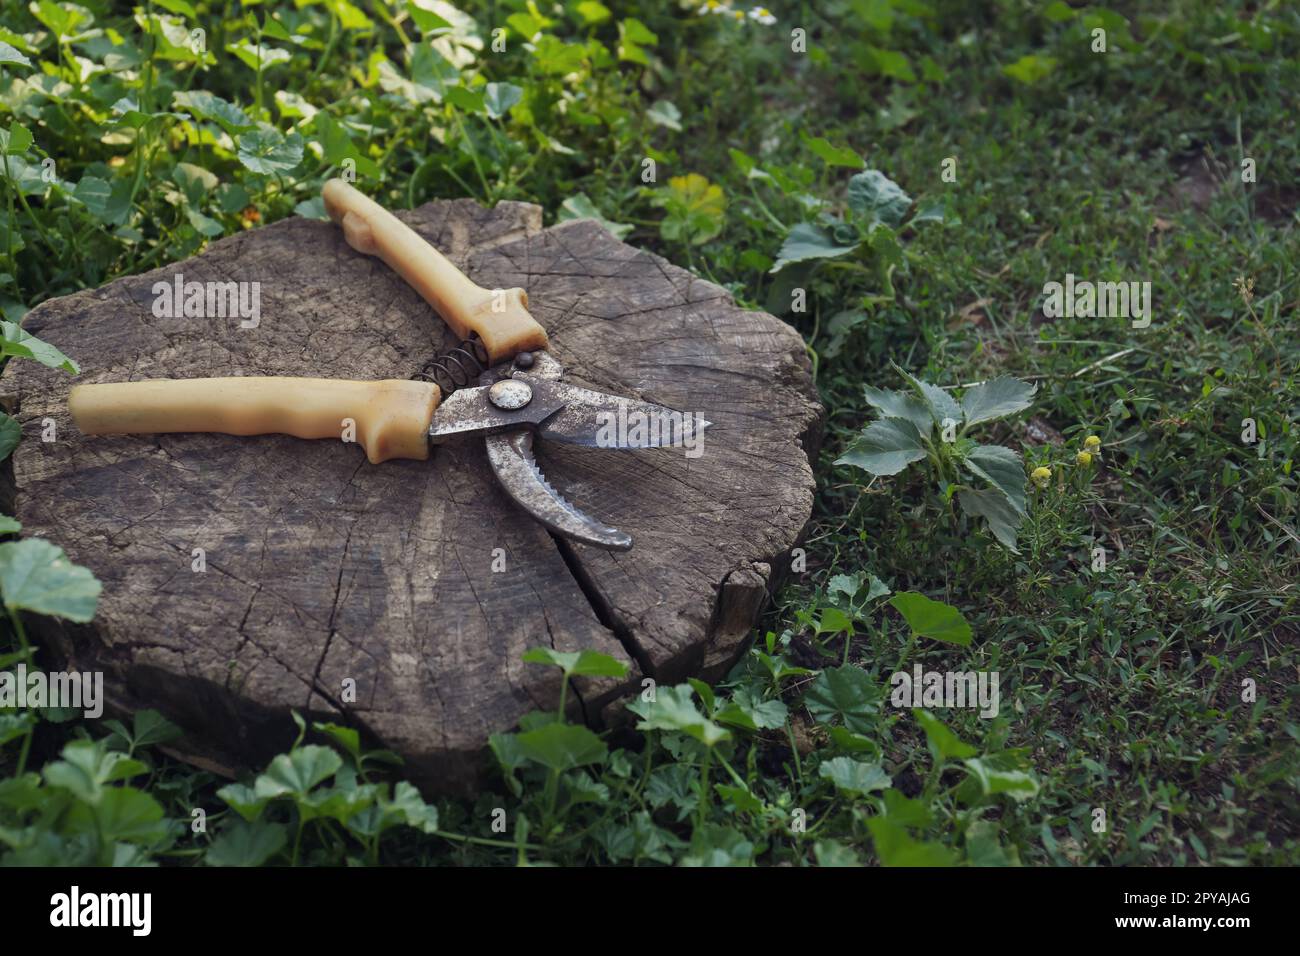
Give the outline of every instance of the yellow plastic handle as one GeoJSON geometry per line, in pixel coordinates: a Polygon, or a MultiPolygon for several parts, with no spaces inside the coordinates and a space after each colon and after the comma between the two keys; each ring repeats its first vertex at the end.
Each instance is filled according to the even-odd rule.
{"type": "Polygon", "coordinates": [[[356,381],[284,377],[226,377],[83,385],[72,388],[68,403],[76,427],[87,435],[211,432],[239,435],[279,433],[310,439],[336,438],[360,443],[372,464],[398,458],[425,460],[429,456],[428,429],[442,395],[436,384],[407,380],[356,381]]]}
{"type": "Polygon", "coordinates": [[[511,359],[520,352],[545,349],[549,345],[546,333],[527,310],[527,293],[521,288],[488,290],[476,285],[438,251],[388,211],[339,178],[327,181],[321,193],[330,218],[341,226],[348,244],[365,255],[377,255],[428,301],[462,340],[477,332],[487,350],[492,365],[511,359]]]}

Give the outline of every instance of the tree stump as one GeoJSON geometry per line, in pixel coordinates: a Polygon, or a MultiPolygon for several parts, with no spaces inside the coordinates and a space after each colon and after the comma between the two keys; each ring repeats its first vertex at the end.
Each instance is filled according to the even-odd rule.
{"type": "Polygon", "coordinates": [[[216,242],[196,258],[41,304],[24,324],[82,364],[78,379],[28,362],[10,362],[2,379],[25,435],[13,458],[13,513],[29,535],[44,535],[97,575],[105,586],[94,623],[84,627],[46,620],[38,625],[55,661],[80,670],[103,670],[110,713],[156,707],[188,731],[179,754],[217,771],[257,766],[293,741],[289,710],[358,726],[369,742],[404,756],[408,776],[429,790],[465,790],[480,778],[489,735],[514,728],[522,714],[559,703],[559,671],[520,662],[526,648],[595,649],[628,663],[626,679],[575,680],[572,716],[602,727],[648,676],[663,684],[696,675],[717,679],[730,667],[810,516],[814,487],[809,458],[820,438],[821,414],[801,338],[781,320],[737,307],[726,290],[618,241],[590,220],[542,229],[540,207],[510,202],[491,210],[462,200],[431,203],[400,216],[483,286],[525,288],[569,380],[701,414],[714,423],[696,460],[673,448],[626,452],[538,444],[538,461],[554,486],[582,509],[635,536],[634,550],[620,554],[555,540],[498,489],[479,439],[464,438],[436,448],[429,460],[368,464],[359,445],[276,436],[242,437],[207,434],[86,437],[71,425],[66,398],[72,384],[240,374],[402,379],[455,341],[434,311],[380,261],[354,253],[330,223],[295,218],[216,242]],[[260,282],[261,324],[244,329],[239,318],[156,317],[153,286],[183,280],[260,282]],[[40,440],[45,420],[54,419],[57,441],[40,440]]]}

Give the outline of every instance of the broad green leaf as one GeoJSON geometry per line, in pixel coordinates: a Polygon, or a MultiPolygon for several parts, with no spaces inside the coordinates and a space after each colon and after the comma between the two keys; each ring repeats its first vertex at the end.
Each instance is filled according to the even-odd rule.
{"type": "Polygon", "coordinates": [[[232,53],[251,69],[264,71],[277,64],[287,62],[291,59],[291,53],[286,50],[262,44],[256,44],[247,39],[243,39],[235,43],[228,44],[226,48],[227,52],[232,53]]]}
{"type": "Polygon", "coordinates": [[[610,19],[612,12],[608,7],[596,0],[582,0],[574,6],[575,11],[579,14],[587,25],[595,25],[610,19]]]}
{"type": "Polygon", "coordinates": [[[783,728],[788,716],[788,708],[779,698],[764,700],[747,687],[739,687],[730,698],[714,715],[718,722],[750,730],[783,728]]]}
{"type": "Polygon", "coordinates": [[[713,789],[731,805],[741,812],[753,814],[763,813],[764,803],[749,790],[740,786],[723,784],[715,784],[713,789]]]}
{"type": "Polygon", "coordinates": [[[809,687],[804,696],[804,705],[819,723],[829,723],[838,717],[851,732],[866,734],[874,724],[874,715],[878,713],[882,691],[866,672],[852,664],[823,670],[809,687]]]}
{"type": "Polygon", "coordinates": [[[350,160],[356,172],[369,177],[379,177],[380,169],[377,163],[362,152],[354,143],[347,129],[326,112],[322,111],[317,113],[312,122],[312,129],[316,134],[320,143],[324,160],[333,166],[342,166],[350,160]]]}
{"type": "Polygon", "coordinates": [[[483,93],[471,90],[459,85],[447,86],[443,93],[446,101],[460,110],[467,113],[485,113],[486,109],[483,93]]]}
{"type": "Polygon", "coordinates": [[[833,840],[819,840],[814,843],[814,855],[818,866],[825,868],[844,868],[859,867],[863,864],[853,849],[833,840]]]}
{"type": "Polygon", "coordinates": [[[489,116],[494,119],[498,119],[504,116],[514,106],[521,102],[525,91],[521,87],[508,83],[499,83],[493,82],[485,85],[484,92],[484,106],[489,116]]]}
{"type": "Polygon", "coordinates": [[[1028,85],[1035,85],[1054,72],[1058,61],[1050,56],[1042,56],[1035,54],[1027,54],[1015,62],[1004,66],[1001,72],[1021,83],[1028,85]]]}
{"type": "Polygon", "coordinates": [[[0,515],[0,534],[8,534],[15,533],[21,530],[22,526],[20,522],[13,518],[8,516],[0,515]]]}
{"type": "Polygon", "coordinates": [[[69,561],[62,549],[39,537],[0,543],[0,596],[10,611],[26,610],[61,618],[80,623],[87,623],[93,618],[101,588],[100,583],[89,570],[69,561]]]}
{"type": "Polygon", "coordinates": [[[963,461],[968,468],[1003,494],[1015,510],[1021,513],[1025,512],[1025,471],[1023,462],[1013,450],[997,445],[978,445],[968,453],[963,461]]]}
{"type": "Polygon", "coordinates": [[[1017,530],[1024,517],[1024,512],[1015,509],[1005,495],[999,491],[991,489],[963,489],[957,493],[958,502],[965,512],[985,519],[996,539],[1014,553],[1018,553],[1017,538],[1017,530]]]}
{"type": "Polygon", "coordinates": [[[132,787],[107,787],[95,805],[75,803],[69,812],[68,826],[75,832],[95,833],[98,839],[107,845],[117,841],[152,843],[165,837],[169,828],[161,805],[149,794],[132,787]]]}
{"type": "Polygon", "coordinates": [[[288,842],[287,829],[283,824],[260,821],[250,823],[237,818],[222,830],[204,855],[204,861],[208,866],[225,867],[261,867],[284,849],[288,842]]]}
{"type": "Polygon", "coordinates": [[[529,759],[556,772],[562,772],[584,765],[604,762],[608,749],[602,740],[589,729],[583,726],[556,722],[518,735],[517,743],[521,753],[529,759]]]}
{"type": "Polygon", "coordinates": [[[620,223],[606,219],[592,201],[583,192],[565,200],[561,205],[557,220],[563,222],[581,219],[591,219],[596,221],[616,238],[622,239],[633,229],[633,225],[620,223]]]}
{"type": "Polygon", "coordinates": [[[65,789],[87,804],[97,803],[106,791],[107,784],[146,773],[148,769],[143,763],[117,751],[107,751],[101,742],[78,740],[66,744],[60,753],[61,759],[47,764],[42,771],[48,785],[65,789]]]}
{"type": "MultiPolygon", "coordinates": [[[[17,446],[22,436],[21,427],[17,420],[6,414],[0,412],[0,462],[7,458],[17,446]]],[[[16,531],[19,527],[7,528],[3,531],[16,531]]],[[[15,523],[12,519],[3,519],[15,523]]]]}
{"type": "Polygon", "coordinates": [[[870,424],[850,448],[833,463],[856,466],[878,476],[888,476],[898,474],[910,464],[926,458],[926,451],[922,439],[915,426],[909,420],[898,418],[884,418],[870,424]]]}
{"type": "Polygon", "coordinates": [[[386,826],[389,822],[400,823],[428,834],[437,833],[439,820],[437,809],[426,803],[416,788],[407,781],[400,781],[395,785],[392,801],[383,802],[381,806],[386,826]]]}
{"type": "Polygon", "coordinates": [[[1004,793],[1018,802],[1029,799],[1037,795],[1039,791],[1039,783],[1033,775],[1022,770],[999,767],[995,758],[971,758],[965,760],[965,766],[980,786],[983,795],[990,796],[1004,793]]]}
{"type": "Polygon", "coordinates": [[[302,160],[304,143],[302,136],[295,131],[286,136],[272,127],[265,125],[242,134],[238,138],[238,157],[241,163],[252,172],[267,175],[286,172],[298,166],[302,160]]]}
{"type": "Polygon", "coordinates": [[[545,647],[536,647],[528,650],[522,657],[523,662],[555,666],[563,670],[565,677],[582,676],[602,676],[623,677],[627,672],[627,666],[609,655],[589,650],[574,652],[561,652],[545,647]]]}
{"type": "Polygon", "coordinates": [[[628,709],[642,718],[637,725],[638,730],[662,730],[686,733],[710,747],[730,738],[730,733],[700,713],[692,698],[692,691],[689,685],[679,685],[672,687],[660,687],[656,689],[655,700],[648,702],[639,699],[628,705],[628,709]]]}
{"type": "Polygon", "coordinates": [[[669,213],[660,226],[663,238],[673,241],[687,241],[693,245],[701,245],[721,233],[725,218],[726,198],[720,186],[712,183],[702,175],[692,173],[670,179],[667,195],[661,201],[669,213]]]}
{"type": "Polygon", "coordinates": [[[7,42],[0,41],[0,64],[17,64],[25,66],[31,66],[31,60],[21,52],[7,42]]]}
{"type": "Polygon", "coordinates": [[[252,822],[258,819],[271,798],[267,796],[258,796],[252,787],[241,783],[234,783],[221,788],[217,792],[217,796],[229,805],[246,821],[252,822]]]}
{"type": "Polygon", "coordinates": [[[976,756],[977,750],[960,740],[949,728],[925,709],[913,709],[913,715],[921,725],[927,737],[927,742],[933,756],[938,760],[953,758],[963,759],[976,756]]]}
{"type": "Polygon", "coordinates": [[[900,80],[907,83],[914,83],[917,79],[906,55],[901,52],[874,47],[868,47],[868,54],[875,68],[881,75],[900,80]]]}
{"type": "Polygon", "coordinates": [[[112,190],[109,182],[89,174],[84,174],[72,192],[73,197],[84,205],[89,213],[101,222],[105,222],[112,195],[112,190]]]}
{"type": "Polygon", "coordinates": [[[910,421],[922,435],[929,435],[934,423],[929,407],[920,398],[903,392],[881,390],[865,385],[864,392],[867,403],[880,411],[883,417],[901,418],[910,421]]]}
{"type": "Polygon", "coordinates": [[[241,108],[212,93],[202,90],[180,91],[173,94],[173,104],[191,111],[204,119],[215,122],[232,136],[255,129],[257,125],[241,108]]]}
{"type": "Polygon", "coordinates": [[[947,867],[957,864],[956,854],[939,843],[917,841],[910,836],[905,828],[887,817],[871,817],[867,821],[876,851],[882,865],[892,867],[947,867]]]}
{"type": "Polygon", "coordinates": [[[651,122],[674,131],[681,132],[681,113],[677,106],[670,101],[658,100],[646,110],[646,116],[651,122]]]}
{"type": "Polygon", "coordinates": [[[829,341],[821,351],[822,356],[826,358],[835,358],[841,353],[853,330],[858,327],[866,324],[870,317],[868,313],[861,309],[847,309],[837,313],[828,321],[826,331],[830,337],[829,341]]]}
{"type": "Polygon", "coordinates": [[[1003,376],[968,389],[961,398],[961,405],[968,425],[992,420],[1030,408],[1037,387],[1009,376],[1003,376]]]}
{"type": "Polygon", "coordinates": [[[841,791],[865,796],[875,791],[887,789],[892,781],[879,764],[861,762],[846,756],[840,756],[823,762],[819,768],[819,775],[823,778],[828,779],[841,791]]]}
{"type": "Polygon", "coordinates": [[[777,261],[770,271],[776,273],[790,264],[812,260],[845,256],[853,252],[858,248],[859,242],[845,243],[836,238],[831,231],[821,226],[805,222],[797,225],[790,230],[779,251],[777,261]]]}
{"type": "Polygon", "coordinates": [[[432,10],[427,9],[413,0],[408,0],[406,7],[421,34],[425,35],[438,31],[451,29],[452,24],[432,10]]]}
{"type": "Polygon", "coordinates": [[[972,633],[970,626],[957,609],[945,603],[932,600],[921,593],[908,591],[896,594],[887,602],[900,612],[907,622],[913,634],[963,646],[970,646],[972,633]]]}
{"type": "Polygon", "coordinates": [[[867,170],[852,177],[848,186],[847,201],[850,208],[868,222],[878,221],[895,228],[901,223],[912,203],[912,199],[895,183],[878,170],[867,170]]]}
{"type": "Polygon", "coordinates": [[[53,346],[26,332],[16,322],[0,321],[0,331],[3,335],[3,340],[0,344],[0,354],[17,356],[34,360],[49,367],[61,369],[75,375],[80,371],[79,365],[53,346]]]}
{"type": "Polygon", "coordinates": [[[934,422],[941,425],[946,418],[960,425],[963,416],[961,409],[956,401],[946,390],[921,380],[895,365],[895,369],[917,390],[931,411],[934,422]]]}
{"type": "Polygon", "coordinates": [[[0,152],[10,155],[22,155],[31,147],[34,141],[31,133],[21,124],[15,122],[10,124],[7,131],[0,130],[0,152]]]}
{"type": "Polygon", "coordinates": [[[306,745],[298,748],[287,754],[281,754],[274,758],[266,771],[255,780],[254,792],[257,797],[274,798],[291,794],[296,798],[304,797],[310,790],[339,770],[343,764],[342,758],[331,748],[318,745],[306,745]]]}
{"type": "Polygon", "coordinates": [[[838,147],[821,137],[813,137],[801,132],[801,138],[811,151],[829,165],[847,167],[855,169],[862,169],[866,164],[855,151],[846,147],[838,147]]]}

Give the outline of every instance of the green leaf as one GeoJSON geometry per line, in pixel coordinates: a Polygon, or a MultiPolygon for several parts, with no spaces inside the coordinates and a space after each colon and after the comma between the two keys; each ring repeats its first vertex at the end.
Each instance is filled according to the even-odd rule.
{"type": "Polygon", "coordinates": [[[17,64],[31,67],[31,62],[28,57],[7,42],[0,41],[0,64],[17,64]]]}
{"type": "Polygon", "coordinates": [[[607,748],[597,735],[584,726],[556,722],[518,735],[517,742],[520,752],[529,759],[553,771],[562,772],[584,765],[604,762],[607,755],[607,748]]]}
{"type": "Polygon", "coordinates": [[[1027,54],[1014,63],[1003,66],[1002,73],[1023,84],[1032,86],[1040,82],[1052,73],[1056,68],[1058,61],[1050,56],[1042,56],[1035,54],[1027,54]]]}
{"type": "Polygon", "coordinates": [[[887,602],[901,613],[907,622],[913,634],[963,646],[970,646],[972,634],[970,626],[956,608],[942,602],[932,600],[920,593],[910,591],[897,593],[887,602]]]}
{"type": "Polygon", "coordinates": [[[759,814],[763,812],[764,806],[763,802],[748,789],[740,786],[721,784],[714,784],[715,791],[737,810],[744,813],[759,814]]]}
{"type": "Polygon", "coordinates": [[[670,179],[667,194],[661,201],[668,213],[660,228],[665,240],[688,242],[693,245],[702,245],[717,236],[722,230],[725,219],[726,198],[721,188],[700,174],[692,173],[670,179]]]}
{"type": "Polygon", "coordinates": [[[342,768],[342,758],[331,748],[318,745],[307,745],[274,758],[265,772],[256,779],[254,789],[256,796],[273,799],[285,795],[292,795],[296,798],[304,797],[310,790],[342,768]]]}
{"type": "Polygon", "coordinates": [[[252,822],[258,819],[271,798],[267,796],[258,796],[252,787],[241,783],[235,783],[223,787],[217,791],[217,796],[229,805],[246,821],[252,822]]]}
{"type": "Polygon", "coordinates": [[[930,410],[935,423],[942,424],[946,418],[958,423],[962,422],[962,411],[954,398],[945,390],[919,379],[895,365],[895,369],[918,391],[930,410]]]}
{"type": "Polygon", "coordinates": [[[132,787],[108,787],[95,805],[74,804],[69,813],[69,827],[77,832],[95,833],[99,841],[108,844],[118,841],[149,843],[161,840],[167,834],[169,827],[160,804],[149,794],[132,787]]]}
{"type": "Polygon", "coordinates": [[[10,124],[8,131],[0,131],[0,152],[10,155],[22,155],[31,147],[34,141],[31,133],[21,124],[15,122],[10,124]]]}
{"type": "Polygon", "coordinates": [[[609,19],[612,15],[611,10],[606,6],[596,0],[583,0],[573,7],[587,25],[593,25],[601,23],[609,19]]]}
{"type": "Polygon", "coordinates": [[[920,399],[908,393],[876,389],[870,386],[864,386],[864,393],[866,402],[881,412],[882,417],[902,418],[911,422],[921,435],[928,435],[933,427],[934,421],[928,405],[920,399]]]}
{"type": "Polygon", "coordinates": [[[823,762],[819,768],[819,776],[831,781],[839,791],[866,796],[875,791],[888,789],[892,779],[887,775],[879,764],[861,762],[842,755],[823,762]]]}
{"type": "Polygon", "coordinates": [[[855,151],[846,147],[838,147],[821,137],[813,137],[801,132],[801,138],[811,151],[829,165],[862,169],[866,164],[855,151]]]}
{"type": "Polygon", "coordinates": [[[1025,510],[1025,469],[1020,457],[1012,450],[998,445],[978,445],[967,454],[963,462],[974,473],[987,481],[1005,496],[1015,510],[1023,514],[1025,510]]]}
{"type": "Polygon", "coordinates": [[[396,784],[392,800],[381,804],[386,827],[390,821],[408,826],[427,834],[432,834],[438,831],[439,819],[437,809],[426,803],[416,788],[407,781],[401,781],[396,784]]]}
{"type": "Polygon", "coordinates": [[[804,705],[819,723],[829,723],[838,717],[851,732],[866,734],[874,724],[874,715],[878,712],[882,691],[865,671],[852,665],[823,670],[810,686],[804,697],[804,705]]]}
{"type": "Polygon", "coordinates": [[[591,219],[597,222],[616,238],[622,239],[633,229],[633,225],[614,222],[605,218],[596,206],[583,192],[565,200],[561,205],[556,221],[563,222],[584,219],[591,219]]]}
{"type": "Polygon", "coordinates": [[[204,861],[208,866],[223,867],[256,867],[261,866],[282,851],[288,843],[288,830],[283,824],[260,821],[251,823],[237,818],[232,824],[224,828],[204,854],[204,861]]]}
{"type": "Polygon", "coordinates": [[[422,6],[414,0],[408,0],[406,7],[421,34],[425,35],[438,31],[448,30],[452,28],[452,24],[437,13],[422,6]]]}
{"type": "Polygon", "coordinates": [[[98,220],[102,222],[108,222],[108,212],[113,190],[109,182],[86,173],[77,184],[72,193],[73,197],[84,205],[89,213],[98,220]]]}
{"type": "Polygon", "coordinates": [[[794,263],[826,258],[836,258],[847,255],[855,251],[860,243],[856,240],[849,244],[840,241],[828,230],[818,225],[804,222],[797,225],[790,230],[779,251],[777,261],[770,271],[775,273],[794,263]]]}
{"type": "Polygon", "coordinates": [[[586,650],[575,652],[561,652],[545,647],[536,647],[528,650],[522,657],[523,662],[555,666],[562,669],[566,678],[577,676],[600,676],[623,677],[628,669],[625,664],[610,656],[596,651],[586,650]]]}
{"type": "Polygon", "coordinates": [[[719,726],[699,712],[692,698],[692,691],[688,684],[671,687],[660,687],[656,689],[654,701],[647,702],[639,699],[628,705],[628,709],[642,718],[637,725],[638,730],[665,730],[685,733],[711,747],[731,737],[730,732],[719,726]]]}
{"type": "Polygon", "coordinates": [[[921,436],[911,421],[899,418],[884,418],[869,424],[855,442],[834,464],[850,465],[861,468],[876,476],[888,476],[898,474],[910,464],[926,458],[926,452],[921,436]]]}
{"type": "Polygon", "coordinates": [[[848,187],[847,200],[850,209],[870,222],[880,222],[896,228],[902,221],[912,204],[912,199],[894,182],[877,170],[868,170],[851,177],[848,187]]]}
{"type": "Polygon", "coordinates": [[[854,329],[867,323],[869,316],[867,312],[861,309],[847,309],[833,315],[827,324],[827,332],[830,337],[829,342],[822,348],[821,353],[826,359],[835,358],[840,355],[851,334],[854,329]]]}
{"type": "Polygon", "coordinates": [[[238,157],[241,163],[252,172],[267,175],[272,175],[294,169],[302,162],[304,142],[302,136],[296,132],[291,132],[287,137],[272,127],[265,125],[242,134],[238,138],[238,157]]]}
{"type": "Polygon", "coordinates": [[[887,817],[871,817],[866,822],[871,833],[876,852],[883,866],[896,867],[946,867],[955,865],[957,861],[956,854],[939,843],[917,841],[909,835],[904,827],[887,817]]]}
{"type": "Polygon", "coordinates": [[[0,321],[0,331],[3,335],[3,340],[0,344],[0,354],[16,356],[31,359],[49,367],[61,369],[75,375],[80,371],[78,364],[51,345],[27,333],[16,322],[0,321]]]}
{"type": "Polygon", "coordinates": [[[984,796],[992,796],[1005,793],[1018,802],[1036,797],[1039,791],[1039,783],[1033,775],[1022,770],[1000,767],[996,758],[972,758],[965,760],[965,766],[972,776],[978,783],[984,796]]]}
{"type": "Polygon", "coordinates": [[[968,389],[961,398],[961,404],[967,425],[993,420],[1030,408],[1037,387],[1008,376],[1003,376],[968,389]]]}
{"type": "Polygon", "coordinates": [[[93,618],[101,588],[100,583],[89,570],[70,562],[62,549],[39,537],[0,543],[0,591],[5,605],[10,611],[26,610],[61,618],[79,623],[87,623],[93,618]]]}
{"type": "Polygon", "coordinates": [[[21,530],[22,526],[20,522],[13,518],[5,515],[0,515],[0,534],[8,534],[15,533],[21,530]]]}
{"type": "Polygon", "coordinates": [[[718,722],[752,731],[763,729],[776,729],[784,726],[788,716],[788,707],[778,698],[764,700],[750,688],[742,686],[735,691],[731,699],[714,715],[718,722]]]}
{"type": "Polygon", "coordinates": [[[963,489],[957,493],[958,501],[963,510],[972,515],[984,518],[995,538],[1013,553],[1018,553],[1017,538],[1017,530],[1024,517],[1024,512],[1016,509],[1002,492],[992,489],[963,489]]]}
{"type": "Polygon", "coordinates": [[[102,742],[79,740],[66,744],[60,754],[61,759],[47,764],[42,772],[49,785],[67,790],[84,803],[97,804],[107,789],[107,784],[145,773],[148,769],[143,763],[120,752],[106,750],[102,742]]]}
{"type": "Polygon", "coordinates": [[[914,83],[917,79],[906,55],[900,52],[870,46],[867,51],[873,66],[881,75],[897,79],[909,83],[914,83]]]}
{"type": "Polygon", "coordinates": [[[257,124],[239,107],[214,94],[201,90],[179,91],[173,94],[173,103],[192,112],[205,119],[215,122],[229,134],[233,136],[255,129],[257,124]]]}
{"type": "Polygon", "coordinates": [[[484,106],[490,118],[499,119],[523,99],[524,91],[521,87],[508,83],[499,83],[491,82],[486,85],[484,92],[484,106]]]}
{"type": "MultiPolygon", "coordinates": [[[[7,458],[17,446],[22,436],[21,427],[17,420],[4,413],[0,413],[0,462],[7,458]]],[[[0,533],[4,531],[17,531],[18,527],[4,529],[0,533]]],[[[11,523],[14,519],[7,519],[11,523]]]]}
{"type": "Polygon", "coordinates": [[[843,868],[860,867],[862,863],[855,851],[851,848],[833,840],[819,840],[814,843],[813,850],[818,866],[826,868],[843,868]]]}
{"type": "Polygon", "coordinates": [[[670,101],[660,100],[652,104],[646,112],[646,116],[651,122],[674,131],[681,132],[681,113],[677,106],[670,101]]]}
{"type": "Polygon", "coordinates": [[[927,737],[927,742],[933,756],[938,760],[953,758],[963,759],[976,756],[977,750],[962,741],[944,724],[927,711],[918,708],[913,710],[913,715],[921,725],[927,737]]]}

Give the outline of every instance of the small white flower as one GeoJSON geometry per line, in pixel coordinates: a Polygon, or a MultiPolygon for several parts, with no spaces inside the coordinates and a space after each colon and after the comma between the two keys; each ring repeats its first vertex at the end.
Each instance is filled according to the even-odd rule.
{"type": "Polygon", "coordinates": [[[776,20],[775,16],[765,7],[759,6],[754,6],[748,13],[749,18],[763,25],[768,26],[775,24],[776,20]]]}
{"type": "Polygon", "coordinates": [[[722,14],[728,12],[728,5],[718,0],[705,0],[704,4],[697,10],[697,14],[701,16],[715,14],[722,14]]]}

